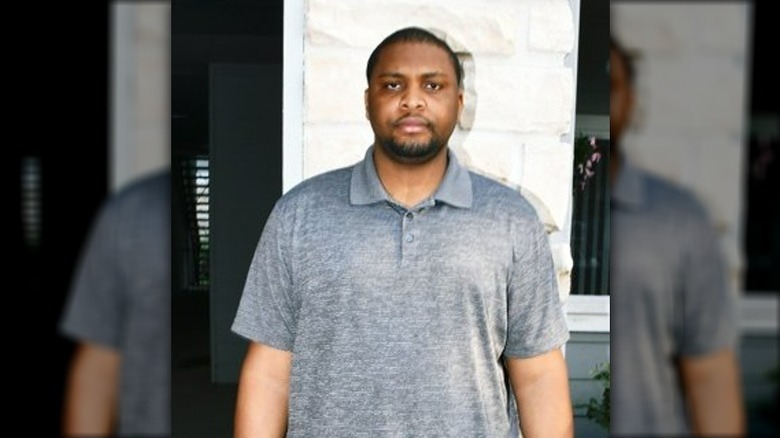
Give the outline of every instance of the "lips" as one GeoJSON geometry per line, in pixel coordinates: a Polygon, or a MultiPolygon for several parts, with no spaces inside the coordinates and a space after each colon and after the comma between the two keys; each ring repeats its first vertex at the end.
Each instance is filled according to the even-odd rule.
{"type": "Polygon", "coordinates": [[[406,134],[415,134],[430,130],[429,129],[429,123],[426,119],[418,117],[407,117],[402,119],[401,119],[394,124],[397,129],[406,134]]]}

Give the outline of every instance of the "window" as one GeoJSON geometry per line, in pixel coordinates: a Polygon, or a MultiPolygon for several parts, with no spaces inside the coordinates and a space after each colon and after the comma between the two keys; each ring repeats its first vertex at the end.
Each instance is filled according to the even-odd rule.
{"type": "Polygon", "coordinates": [[[578,295],[609,295],[609,244],[610,240],[609,207],[609,141],[590,136],[579,135],[575,140],[572,225],[571,236],[572,256],[575,263],[572,272],[571,293],[578,295]]]}
{"type": "Polygon", "coordinates": [[[209,162],[208,157],[199,155],[183,158],[181,165],[183,194],[184,192],[187,226],[187,238],[184,246],[185,258],[188,262],[185,268],[185,288],[190,289],[206,289],[209,284],[209,240],[210,236],[209,219],[209,162]]]}

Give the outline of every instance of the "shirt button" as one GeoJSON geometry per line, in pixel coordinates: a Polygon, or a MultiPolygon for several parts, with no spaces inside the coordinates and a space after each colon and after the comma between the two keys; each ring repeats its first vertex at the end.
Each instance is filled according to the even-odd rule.
{"type": "Polygon", "coordinates": [[[411,234],[407,234],[406,237],[406,242],[410,243],[413,242],[414,238],[415,237],[411,234]]]}
{"type": "Polygon", "coordinates": [[[408,220],[412,220],[414,216],[415,215],[411,212],[407,212],[405,215],[406,219],[408,220]]]}

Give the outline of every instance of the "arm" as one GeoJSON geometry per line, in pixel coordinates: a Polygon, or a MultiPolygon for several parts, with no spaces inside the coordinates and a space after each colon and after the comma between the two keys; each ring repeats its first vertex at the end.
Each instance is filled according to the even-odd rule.
{"type": "Polygon", "coordinates": [[[573,415],[570,398],[566,364],[560,349],[555,349],[537,356],[525,358],[507,358],[506,363],[514,394],[516,399],[522,434],[525,438],[544,437],[573,437],[573,415]]]}
{"type": "Polygon", "coordinates": [[[63,425],[63,435],[68,436],[109,436],[113,430],[116,417],[120,358],[119,353],[115,350],[93,344],[83,343],[78,347],[71,364],[67,385],[63,425]]]}
{"type": "Polygon", "coordinates": [[[281,437],[285,435],[287,424],[288,403],[290,374],[292,365],[292,353],[251,341],[243,364],[239,382],[237,403],[235,419],[235,438],[281,437]]]}
{"type": "Polygon", "coordinates": [[[714,435],[742,436],[746,434],[739,371],[732,349],[727,348],[702,356],[690,356],[680,359],[679,366],[686,402],[689,409],[693,431],[698,435],[714,435]]]}

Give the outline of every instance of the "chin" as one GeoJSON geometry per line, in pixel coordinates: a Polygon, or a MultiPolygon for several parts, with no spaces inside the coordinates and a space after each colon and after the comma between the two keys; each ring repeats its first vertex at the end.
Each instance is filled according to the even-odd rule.
{"type": "Polygon", "coordinates": [[[409,142],[411,141],[401,142],[394,139],[389,141],[380,141],[378,142],[388,157],[394,161],[406,164],[421,164],[429,161],[436,157],[445,148],[445,144],[430,140],[426,142],[409,142]]]}

